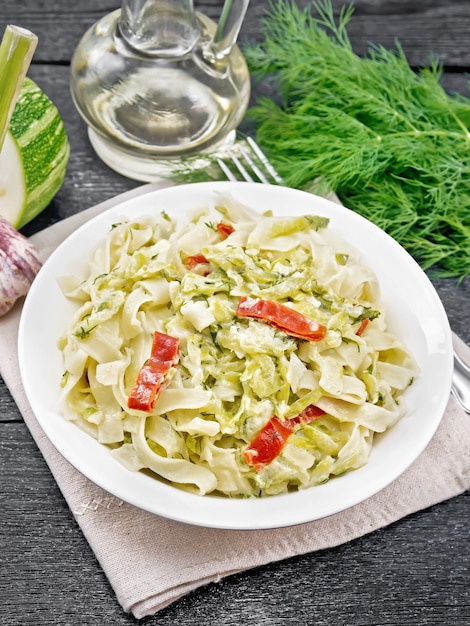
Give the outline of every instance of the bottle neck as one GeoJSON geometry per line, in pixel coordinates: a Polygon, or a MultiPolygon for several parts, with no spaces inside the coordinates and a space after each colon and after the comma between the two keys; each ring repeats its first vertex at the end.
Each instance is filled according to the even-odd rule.
{"type": "Polygon", "coordinates": [[[140,52],[154,56],[173,57],[180,57],[187,53],[193,48],[199,37],[200,33],[194,11],[193,0],[121,0],[121,14],[119,26],[121,34],[129,45],[140,52]]]}

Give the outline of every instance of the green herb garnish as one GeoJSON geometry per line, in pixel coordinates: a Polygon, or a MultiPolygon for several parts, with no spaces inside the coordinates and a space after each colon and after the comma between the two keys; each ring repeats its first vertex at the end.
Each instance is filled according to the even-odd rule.
{"type": "Polygon", "coordinates": [[[76,337],[83,340],[88,338],[93,330],[98,327],[95,325],[89,328],[85,328],[81,325],[78,330],[73,333],[75,337],[76,337]]]}
{"type": "Polygon", "coordinates": [[[432,268],[433,275],[463,278],[470,273],[470,99],[458,94],[448,95],[441,85],[442,67],[436,59],[431,59],[429,66],[416,73],[410,66],[399,43],[394,51],[372,44],[363,58],[354,53],[346,29],[353,12],[352,6],[342,8],[336,20],[329,0],[315,2],[304,11],[288,0],[279,0],[264,17],[262,26],[263,42],[246,45],[245,54],[254,80],[275,80],[279,88],[279,103],[265,97],[249,111],[249,116],[255,123],[257,139],[289,186],[320,192],[313,182],[319,178],[324,188],[333,188],[344,204],[381,227],[409,251],[425,270],[432,268]],[[316,9],[318,16],[314,17],[311,8],[316,9]]]}

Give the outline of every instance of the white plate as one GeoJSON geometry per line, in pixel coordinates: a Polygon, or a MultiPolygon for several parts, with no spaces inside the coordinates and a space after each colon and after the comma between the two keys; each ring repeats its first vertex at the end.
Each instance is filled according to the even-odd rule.
{"type": "Polygon", "coordinates": [[[351,211],[317,196],[287,188],[257,184],[220,182],[188,185],[159,190],[121,203],[85,224],[60,245],[44,265],[33,284],[24,305],[19,332],[19,364],[25,392],[33,410],[46,435],[65,458],[89,479],[122,500],[159,515],[191,524],[230,529],[255,529],[280,527],[303,523],[328,516],[362,502],[388,485],[405,471],[427,446],[442,418],[449,395],[453,365],[450,327],[442,304],[430,281],[412,258],[395,241],[374,225],[351,211]],[[55,280],[58,276],[76,272],[88,254],[107,234],[111,225],[124,215],[131,218],[162,211],[182,213],[191,208],[209,203],[215,190],[229,192],[241,201],[260,210],[271,209],[280,216],[312,213],[329,217],[331,229],[362,251],[362,260],[378,274],[383,299],[388,311],[387,323],[413,353],[421,370],[420,376],[406,392],[409,414],[385,434],[377,438],[367,465],[322,485],[295,493],[258,499],[230,499],[189,494],[143,474],[130,472],[112,458],[106,448],[61,417],[57,409],[63,367],[61,354],[56,346],[57,339],[68,325],[74,306],[64,298],[55,280]]]}

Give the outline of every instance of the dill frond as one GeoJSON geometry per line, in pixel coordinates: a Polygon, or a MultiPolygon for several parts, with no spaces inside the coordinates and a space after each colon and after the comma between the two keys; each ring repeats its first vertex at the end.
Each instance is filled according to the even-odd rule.
{"type": "Polygon", "coordinates": [[[347,33],[347,25],[353,14],[352,6],[342,8],[336,19],[330,0],[320,0],[304,10],[289,0],[277,0],[262,20],[262,42],[247,44],[244,51],[254,81],[277,81],[279,99],[264,98],[248,111],[248,118],[255,124],[257,140],[289,186],[308,190],[319,176],[334,191],[345,205],[378,225],[398,241],[427,270],[435,276],[463,278],[470,273],[470,100],[463,95],[446,93],[441,84],[442,67],[437,58],[431,56],[428,66],[416,72],[411,68],[399,43],[393,51],[371,43],[364,57],[355,54],[347,33]]]}

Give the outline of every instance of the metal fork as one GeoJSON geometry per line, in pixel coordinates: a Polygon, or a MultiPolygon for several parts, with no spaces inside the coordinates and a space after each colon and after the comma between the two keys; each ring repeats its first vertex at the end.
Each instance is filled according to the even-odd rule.
{"type": "Polygon", "coordinates": [[[454,368],[452,386],[452,393],[465,411],[470,414],[470,353],[468,347],[460,338],[457,334],[453,332],[452,337],[454,349],[454,368]]]}
{"type": "MultiPolygon", "coordinates": [[[[277,172],[261,149],[251,137],[247,136],[244,140],[239,141],[232,147],[225,151],[223,157],[217,158],[217,162],[227,179],[231,181],[240,181],[240,175],[245,182],[260,182],[264,184],[283,184],[283,180],[277,172]]],[[[451,392],[465,411],[470,414],[470,363],[467,363],[462,354],[465,345],[457,335],[453,332],[454,352],[454,366],[451,392]]],[[[331,194],[333,200],[339,202],[335,195],[331,194]]]]}
{"type": "Polygon", "coordinates": [[[246,182],[260,182],[264,184],[283,184],[283,180],[271,164],[268,159],[254,140],[249,136],[238,142],[232,147],[226,150],[226,155],[231,162],[231,167],[227,164],[227,159],[217,158],[217,163],[229,181],[238,181],[240,174],[246,182]]]}

